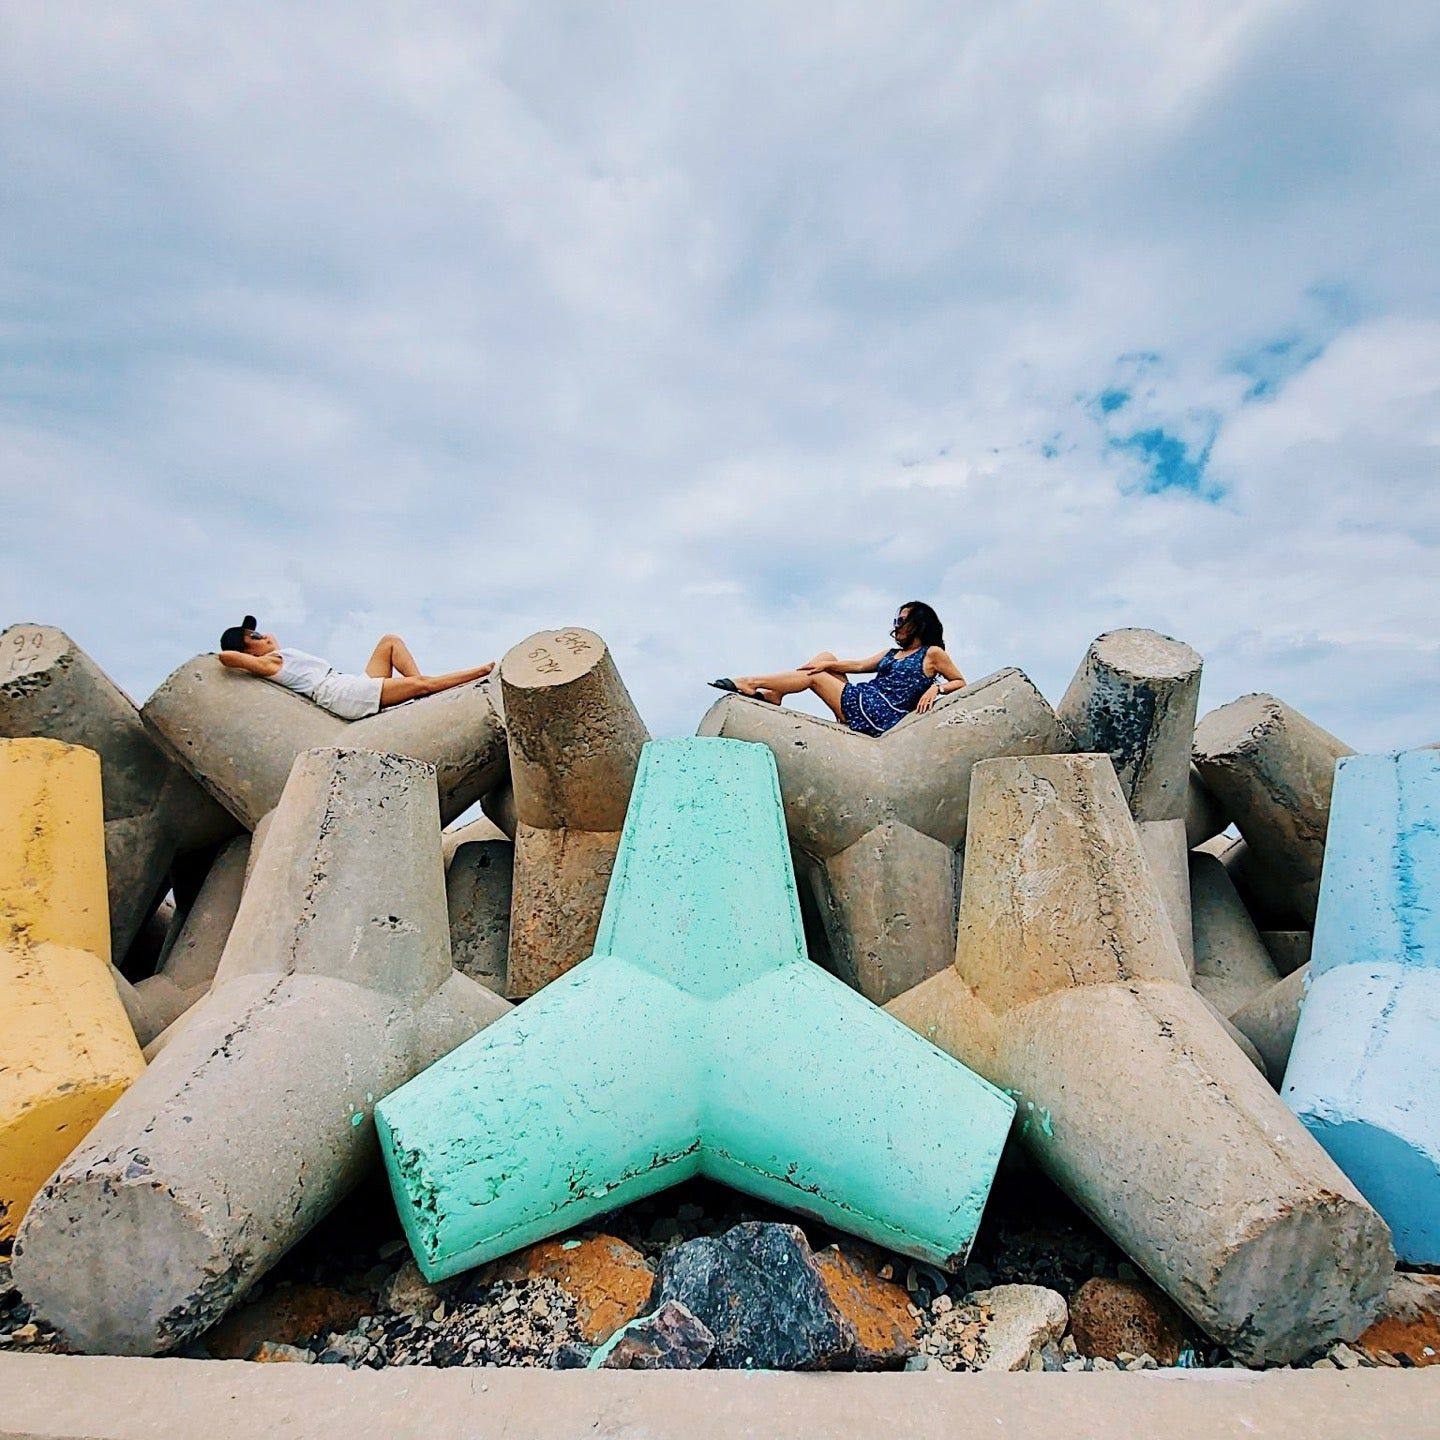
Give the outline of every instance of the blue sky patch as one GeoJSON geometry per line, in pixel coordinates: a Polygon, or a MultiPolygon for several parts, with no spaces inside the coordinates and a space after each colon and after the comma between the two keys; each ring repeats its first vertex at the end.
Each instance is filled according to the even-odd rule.
{"type": "Polygon", "coordinates": [[[1144,464],[1146,473],[1141,489],[1144,494],[1159,494],[1169,490],[1182,490],[1213,503],[1219,500],[1223,492],[1220,486],[1204,478],[1214,440],[1214,432],[1199,449],[1193,449],[1186,441],[1162,427],[1157,426],[1134,432],[1130,436],[1112,438],[1107,446],[1110,450],[1135,456],[1144,464]]]}
{"type": "Polygon", "coordinates": [[[1126,390],[1118,388],[1112,388],[1102,391],[1098,398],[1098,405],[1102,414],[1109,415],[1124,407],[1131,398],[1130,393],[1126,390]]]}

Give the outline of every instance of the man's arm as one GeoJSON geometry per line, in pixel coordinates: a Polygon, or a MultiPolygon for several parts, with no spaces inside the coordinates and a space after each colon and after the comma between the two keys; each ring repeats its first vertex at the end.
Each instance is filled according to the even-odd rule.
{"type": "Polygon", "coordinates": [[[228,668],[240,670],[262,677],[272,677],[280,671],[283,666],[283,659],[277,652],[261,656],[254,656],[244,652],[221,651],[218,656],[220,663],[228,668]]]}

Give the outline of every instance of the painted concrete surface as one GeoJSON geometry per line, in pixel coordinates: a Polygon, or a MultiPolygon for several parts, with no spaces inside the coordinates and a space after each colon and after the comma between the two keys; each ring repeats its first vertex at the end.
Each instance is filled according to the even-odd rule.
{"type": "Polygon", "coordinates": [[[388,1440],[575,1440],[733,1440],[736,1436],[804,1437],[808,1440],[889,1440],[920,1434],[935,1440],[1105,1440],[1159,1436],[1174,1440],[1354,1440],[1360,1436],[1404,1436],[1408,1440],[1440,1440],[1440,1370],[1327,1372],[1154,1371],[1137,1374],[793,1374],[730,1372],[598,1372],[406,1367],[375,1372],[334,1366],[0,1355],[0,1437],[7,1440],[332,1440],[381,1435],[388,1440]]]}
{"type": "Polygon", "coordinates": [[[653,741],[644,751],[593,956],[377,1106],[376,1115],[397,1204],[418,1262],[429,1279],[450,1275],[700,1173],[909,1254],[949,1265],[963,1259],[972,1243],[1014,1109],[1009,1099],[808,961],[806,956],[774,762],[767,748],[734,740],[653,741]]]}
{"type": "Polygon", "coordinates": [[[926,713],[912,713],[878,740],[831,721],[735,695],[719,700],[702,719],[698,733],[764,743],[776,757],[790,841],[807,859],[801,881],[814,896],[834,973],[880,1005],[946,968],[953,961],[960,851],[965,839],[971,769],[978,760],[1004,755],[1069,752],[1074,740],[1032,682],[1020,671],[1009,667],[939,699],[926,713]]]}
{"type": "Polygon", "coordinates": [[[14,1281],[31,1305],[78,1349],[109,1354],[151,1354],[182,1345],[215,1321],[379,1161],[370,1110],[376,1100],[509,1009],[505,1002],[451,968],[434,770],[418,761],[362,750],[316,750],[298,759],[241,902],[211,993],[178,1021],[164,1050],[36,1196],[19,1231],[14,1258],[14,1281]]]}
{"type": "Polygon", "coordinates": [[[1292,1362],[1328,1340],[1356,1337],[1374,1315],[1393,1265],[1388,1229],[1290,1112],[1191,987],[1107,755],[998,758],[976,765],[955,966],[890,1004],[890,1011],[1020,1100],[1020,1139],[1041,1166],[1204,1330],[1250,1363],[1292,1362]]]}
{"type": "Polygon", "coordinates": [[[36,1191],[145,1067],[111,973],[100,762],[94,751],[48,739],[0,740],[0,1037],[0,1240],[13,1236],[36,1191]]]}
{"type": "Polygon", "coordinates": [[[1396,755],[1354,756],[1338,762],[1308,989],[1285,1076],[1283,1097],[1391,1225],[1398,1255],[1411,1263],[1440,1264],[1440,957],[1440,752],[1425,750],[1396,755]]]}
{"type": "Polygon", "coordinates": [[[167,873],[177,855],[209,845],[237,831],[236,821],[147,735],[134,703],[64,631],[45,625],[19,624],[0,633],[0,736],[15,738],[38,736],[90,748],[100,756],[104,802],[106,861],[113,957],[121,962],[168,884],[167,873]]]}

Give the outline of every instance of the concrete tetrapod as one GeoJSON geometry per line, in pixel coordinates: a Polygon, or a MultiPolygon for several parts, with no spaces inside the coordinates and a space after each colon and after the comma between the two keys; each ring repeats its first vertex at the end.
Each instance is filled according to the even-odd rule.
{"type": "Polygon", "coordinates": [[[1309,968],[1307,963],[1248,1000],[1232,1013],[1230,1021],[1254,1046],[1261,1056],[1268,1076],[1278,1090],[1282,1086],[1309,979],[1309,968]]]}
{"type": "Polygon", "coordinates": [[[208,992],[216,973],[241,899],[252,837],[243,834],[229,841],[217,855],[194,901],[162,956],[156,973],[135,982],[131,990],[141,1010],[140,1016],[130,1013],[140,1045],[147,1046],[208,992]]]}
{"type": "Polygon", "coordinates": [[[698,1174],[910,1254],[948,1266],[962,1262],[974,1237],[1014,1109],[1011,1101],[806,959],[774,763],[765,747],[694,738],[645,746],[593,956],[380,1104],[375,1111],[397,1205],[418,1263],[428,1280],[443,1278],[698,1174]]]}
{"type": "Polygon", "coordinates": [[[109,947],[121,962],[166,887],[166,873],[178,853],[207,846],[236,831],[235,821],[145,732],[135,705],[67,635],[52,627],[23,623],[0,633],[0,737],[40,736],[86,747],[100,755],[104,803],[105,853],[110,916],[109,947]]]}
{"type": "Polygon", "coordinates": [[[110,973],[100,763],[93,751],[47,739],[0,741],[0,973],[0,1240],[12,1236],[34,1194],[55,1168],[145,1066],[110,973]]]}
{"type": "Polygon", "coordinates": [[[1131,628],[1108,632],[1095,639],[1055,712],[1074,737],[1076,751],[1109,754],[1130,810],[1138,822],[1185,820],[1190,802],[1190,758],[1203,662],[1201,656],[1188,645],[1152,630],[1131,628]]]}
{"type": "Polygon", "coordinates": [[[18,1235],[14,1280],[30,1304],[82,1351],[146,1355],[182,1345],[217,1320],[277,1259],[356,1184],[377,1157],[371,1109],[375,1100],[507,1010],[505,1002],[451,969],[434,774],[423,762],[368,751],[317,750],[299,757],[244,896],[212,991],[186,1015],[162,1053],[37,1196],[18,1235]]]}
{"type": "Polygon", "coordinates": [[[809,860],[798,877],[814,894],[836,973],[872,1001],[881,1004],[947,967],[953,959],[959,872],[957,849],[964,843],[971,768],[977,760],[1004,755],[1068,752],[1074,745],[1048,703],[1022,671],[1008,668],[938,700],[927,713],[910,715],[878,740],[809,715],[732,695],[716,703],[701,721],[700,734],[763,742],[776,757],[791,844],[809,860]]]}
{"type": "Polygon", "coordinates": [[[1401,1261],[1440,1265],[1440,1106],[1437,1102],[1436,1058],[1440,1027],[1440,754],[1431,749],[1398,754],[1349,757],[1337,764],[1331,824],[1306,997],[1299,1018],[1282,1091],[1285,1100],[1390,1224],[1401,1261]]]}
{"type": "Polygon", "coordinates": [[[456,969],[502,996],[507,991],[507,962],[515,846],[507,839],[467,840],[455,847],[446,870],[446,887],[452,959],[456,969]]]}
{"type": "Polygon", "coordinates": [[[500,668],[516,819],[513,898],[510,918],[507,993],[517,998],[533,994],[591,953],[646,731],[602,638],[587,629],[571,628],[532,634],[504,655],[500,668]]]}
{"type": "Polygon", "coordinates": [[[200,655],[178,668],[141,708],[145,728],[251,831],[278,802],[297,755],[312,748],[334,746],[395,754],[426,762],[435,768],[442,822],[448,824],[508,774],[504,727],[491,699],[487,679],[385,709],[364,719],[346,722],[282,686],[221,666],[214,655],[200,655]]]}
{"type": "Polygon", "coordinates": [[[1223,863],[1211,853],[1191,852],[1188,863],[1195,950],[1194,987],[1227,1018],[1253,998],[1274,986],[1281,978],[1223,863]]]}
{"type": "Polygon", "coordinates": [[[1247,844],[1243,857],[1227,864],[1245,889],[1253,890],[1266,908],[1281,916],[1291,913],[1310,925],[1316,912],[1336,759],[1354,753],[1340,741],[1273,696],[1254,693],[1208,713],[1194,730],[1194,760],[1204,784],[1233,820],[1247,844]]]}
{"type": "Polygon", "coordinates": [[[1386,1226],[1284,1106],[1190,987],[1107,756],[994,759],[974,768],[965,882],[955,966],[888,1006],[891,1012],[1018,1097],[1028,1151],[1068,1194],[1211,1335],[1249,1364],[1292,1361],[1325,1341],[1359,1335],[1379,1303],[1394,1259],[1386,1226]]]}

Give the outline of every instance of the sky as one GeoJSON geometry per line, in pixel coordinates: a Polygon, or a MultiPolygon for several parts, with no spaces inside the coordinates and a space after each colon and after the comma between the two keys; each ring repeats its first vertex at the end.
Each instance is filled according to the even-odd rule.
{"type": "Polygon", "coordinates": [[[381,632],[399,631],[431,673],[491,660],[540,627],[586,625],[604,635],[653,734],[689,734],[713,698],[706,679],[882,649],[896,604],[925,598],[941,612],[952,657],[970,679],[1017,664],[1057,701],[1095,634],[1145,626],[1185,639],[1206,657],[1201,711],[1257,689],[1279,695],[1359,750],[1440,741],[1440,6],[1288,0],[1049,3],[433,3],[319,0],[301,6],[0,0],[0,497],[9,541],[0,570],[0,620],[59,624],[138,700],[248,610],[282,639],[358,671],[381,632]]]}

